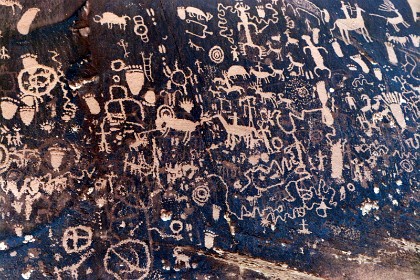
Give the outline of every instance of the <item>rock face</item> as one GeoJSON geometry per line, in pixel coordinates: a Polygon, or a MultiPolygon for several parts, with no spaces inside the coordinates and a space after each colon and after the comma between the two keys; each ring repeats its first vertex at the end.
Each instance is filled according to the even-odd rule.
{"type": "Polygon", "coordinates": [[[340,1],[302,0],[214,1],[98,0],[82,1],[0,0],[0,279],[381,279],[416,279],[420,278],[418,233],[419,181],[419,55],[420,39],[418,19],[420,8],[417,1],[392,0],[376,1],[340,1]]]}

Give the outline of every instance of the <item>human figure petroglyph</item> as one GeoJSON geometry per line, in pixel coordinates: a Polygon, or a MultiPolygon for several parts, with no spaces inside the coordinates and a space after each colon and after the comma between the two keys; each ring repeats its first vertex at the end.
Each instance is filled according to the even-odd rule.
{"type": "Polygon", "coordinates": [[[354,97],[353,96],[352,97],[350,92],[346,92],[346,96],[345,99],[348,104],[349,108],[354,110],[358,109],[357,108],[354,97]]]}
{"type": "Polygon", "coordinates": [[[233,61],[235,62],[239,61],[239,52],[237,51],[237,47],[235,46],[230,46],[231,50],[232,58],[233,61]]]}
{"type": "Polygon", "coordinates": [[[0,59],[4,60],[9,59],[10,59],[10,54],[9,56],[8,51],[5,46],[2,46],[0,49],[0,59]]]}
{"type": "Polygon", "coordinates": [[[194,63],[194,64],[197,68],[197,72],[200,74],[205,72],[204,71],[202,67],[202,63],[201,61],[197,59],[194,63]]]}
{"type": "Polygon", "coordinates": [[[343,12],[345,16],[346,19],[350,19],[351,18],[349,12],[349,10],[352,11],[352,7],[349,5],[344,3],[344,1],[340,1],[341,5],[341,8],[340,8],[343,12]]]}
{"type": "Polygon", "coordinates": [[[258,28],[256,24],[249,21],[249,15],[248,11],[250,10],[250,7],[242,3],[235,3],[235,8],[238,13],[238,18],[239,16],[240,21],[237,25],[238,32],[242,30],[240,29],[244,29],[245,33],[246,40],[246,44],[253,45],[254,45],[251,35],[250,27],[253,27],[255,32],[258,34],[259,32],[258,28]]]}
{"type": "Polygon", "coordinates": [[[249,126],[254,126],[254,121],[255,109],[256,111],[255,105],[256,97],[247,95],[248,96],[241,97],[239,100],[239,106],[242,106],[244,110],[244,116],[249,118],[248,119],[249,126]]]}
{"type": "Polygon", "coordinates": [[[268,153],[270,153],[270,154],[274,152],[273,148],[271,146],[270,140],[268,140],[272,138],[272,135],[270,129],[269,130],[268,126],[264,126],[260,121],[257,125],[258,127],[259,138],[261,138],[266,148],[268,153]]]}
{"type": "Polygon", "coordinates": [[[119,46],[123,48],[124,52],[124,58],[127,58],[130,53],[130,52],[127,51],[128,45],[127,41],[126,43],[124,39],[122,39],[116,44],[119,46]]]}
{"type": "MultiPolygon", "coordinates": [[[[239,32],[243,31],[245,36],[245,42],[238,43],[241,49],[241,53],[246,56],[248,52],[248,48],[258,50],[258,55],[261,59],[265,54],[265,48],[254,43],[252,37],[251,30],[253,30],[256,35],[261,33],[264,29],[268,27],[270,23],[274,23],[278,22],[278,12],[273,8],[271,4],[266,4],[265,8],[273,12],[268,20],[261,17],[259,19],[253,16],[249,13],[250,7],[242,2],[239,2],[234,5],[234,7],[230,6],[225,7],[219,3],[219,12],[223,10],[222,14],[219,13],[219,18],[223,21],[219,21],[219,25],[222,29],[221,34],[229,39],[232,45],[234,41],[231,35],[227,35],[226,32],[229,29],[225,26],[226,22],[225,15],[226,14],[225,9],[237,15],[240,21],[237,24],[237,31],[239,32]],[[257,23],[262,25],[260,29],[257,25],[257,23]]],[[[262,9],[258,9],[257,12],[262,16],[262,9]]],[[[265,10],[264,12],[264,18],[265,16],[265,10]]],[[[231,34],[234,32],[231,30],[231,34]]]]}
{"type": "MultiPolygon", "coordinates": [[[[144,3],[112,6],[114,14],[128,14],[133,20],[126,20],[126,31],[114,23],[110,31],[105,25],[95,25],[107,35],[90,33],[89,44],[95,44],[98,34],[104,45],[114,46],[113,52],[88,54],[79,61],[73,61],[75,53],[63,49],[63,65],[61,71],[38,49],[39,61],[57,72],[57,86],[40,98],[22,97],[17,82],[20,69],[15,70],[13,60],[20,49],[7,40],[10,32],[3,29],[0,46],[6,46],[11,59],[0,61],[0,111],[0,174],[6,182],[4,188],[31,189],[31,194],[22,193],[18,200],[12,192],[0,189],[1,218],[5,223],[13,214],[22,220],[17,223],[54,221],[64,205],[69,211],[62,232],[50,229],[51,252],[56,254],[56,277],[94,277],[96,272],[117,279],[161,278],[168,273],[197,273],[194,262],[203,258],[193,253],[195,249],[219,251],[232,245],[224,233],[240,235],[244,225],[260,231],[261,236],[280,231],[287,225],[292,225],[290,234],[302,235],[319,231],[324,222],[336,220],[336,205],[349,207],[363,195],[376,196],[386,190],[395,197],[379,202],[386,207],[396,199],[401,205],[411,186],[416,183],[416,150],[420,142],[414,126],[420,114],[417,82],[418,72],[415,51],[419,44],[411,16],[398,7],[411,28],[398,23],[399,33],[384,20],[376,18],[378,25],[372,27],[375,17],[361,13],[369,32],[380,30],[372,44],[358,44],[353,38],[361,38],[361,29],[347,31],[356,46],[347,46],[327,32],[336,19],[327,25],[325,4],[332,16],[340,12],[342,19],[354,20],[357,13],[354,4],[345,3],[347,15],[341,12],[340,7],[319,2],[317,7],[304,0],[286,0],[274,8],[283,12],[282,20],[266,28],[271,12],[262,1],[246,10],[248,26],[253,46],[247,44],[246,32],[234,3],[216,10],[217,3],[200,5],[202,14],[175,10],[169,16],[184,27],[180,34],[164,25],[162,5],[153,5],[156,13],[144,3]],[[91,246],[83,238],[76,246],[70,237],[65,250],[60,239],[67,228],[85,224],[93,230],[91,246]],[[77,153],[51,145],[39,150],[38,143],[59,136],[69,141],[78,154],[69,162],[66,153],[77,153]],[[101,253],[92,250],[105,245],[102,256],[108,256],[103,265],[91,266],[101,253]],[[14,170],[24,174],[42,174],[22,184],[14,170]],[[73,118],[62,119],[64,104],[72,104],[73,118]],[[189,267],[172,254],[190,256],[189,267]],[[117,245],[127,239],[145,243],[149,255],[138,242],[117,245]],[[201,38],[204,25],[214,34],[201,38]],[[178,253],[168,243],[183,243],[178,253]],[[131,7],[136,7],[148,13],[140,17],[131,7]],[[35,99],[40,108],[33,118],[35,99]],[[114,174],[114,178],[108,182],[105,173],[114,174]],[[376,51],[382,47],[385,57],[376,51]],[[288,29],[290,38],[281,33],[288,29]],[[82,215],[75,222],[74,213],[82,215]],[[149,256],[150,270],[145,269],[149,256]],[[326,187],[318,186],[323,179],[326,187]],[[187,34],[186,29],[199,36],[187,34]]],[[[99,11],[79,21],[77,11],[74,30],[88,23],[99,11]]],[[[26,36],[17,30],[19,36],[31,42],[42,29],[26,36]]],[[[394,17],[395,12],[383,12],[383,16],[394,17]]],[[[75,32],[76,39],[88,39],[75,32]]],[[[40,268],[35,278],[47,270],[40,268]]],[[[9,7],[0,7],[11,15],[9,7]]],[[[44,247],[44,239],[35,243],[44,247]]],[[[35,18],[38,27],[42,18],[35,18]]]]}
{"type": "Polygon", "coordinates": [[[0,177],[0,188],[6,193],[12,193],[15,199],[12,205],[15,210],[18,214],[22,213],[23,208],[24,210],[24,215],[26,220],[30,220],[33,210],[33,204],[42,197],[41,190],[43,183],[40,179],[36,178],[28,177],[24,179],[22,183],[19,182],[13,178],[6,178],[6,180],[2,177],[0,177]]]}

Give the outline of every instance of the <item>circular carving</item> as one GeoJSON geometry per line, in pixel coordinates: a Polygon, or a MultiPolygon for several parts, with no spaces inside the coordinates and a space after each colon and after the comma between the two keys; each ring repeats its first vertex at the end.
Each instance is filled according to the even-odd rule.
{"type": "Polygon", "coordinates": [[[62,244],[64,248],[67,253],[73,253],[80,252],[86,249],[91,245],[92,241],[92,231],[90,227],[84,226],[73,227],[67,228],[63,235],[62,244]]]}
{"type": "Polygon", "coordinates": [[[192,196],[192,197],[194,201],[195,202],[199,205],[202,206],[207,202],[210,196],[210,191],[208,187],[204,185],[196,187],[193,191],[192,196]]]}
{"type": "Polygon", "coordinates": [[[157,113],[158,118],[171,118],[171,119],[175,117],[175,116],[174,112],[172,108],[166,105],[163,105],[158,108],[157,113]]]}
{"type": "Polygon", "coordinates": [[[24,65],[24,69],[19,72],[18,79],[19,85],[21,92],[25,95],[32,95],[37,97],[41,97],[46,94],[49,94],[51,90],[55,87],[58,81],[58,77],[56,71],[52,68],[38,63],[35,55],[26,55],[22,57],[22,61],[24,65]]]}
{"type": "Polygon", "coordinates": [[[411,161],[407,159],[405,159],[400,162],[400,164],[401,168],[405,171],[409,173],[411,173],[414,169],[414,168],[411,161]]]}
{"type": "Polygon", "coordinates": [[[117,279],[121,280],[124,279],[145,279],[149,274],[151,262],[149,250],[146,243],[138,240],[128,239],[111,246],[107,251],[104,260],[104,266],[106,271],[117,279]]]}
{"type": "Polygon", "coordinates": [[[179,234],[183,229],[183,223],[181,221],[177,220],[173,220],[170,225],[170,227],[171,231],[175,234],[179,234]]]}
{"type": "Polygon", "coordinates": [[[209,54],[210,59],[215,63],[217,63],[218,64],[223,62],[224,60],[224,52],[222,48],[218,46],[214,46],[214,47],[210,49],[209,54]]]}
{"type": "Polygon", "coordinates": [[[280,137],[274,137],[271,139],[271,143],[273,147],[276,151],[280,151],[281,150],[283,146],[283,142],[280,137]]]}

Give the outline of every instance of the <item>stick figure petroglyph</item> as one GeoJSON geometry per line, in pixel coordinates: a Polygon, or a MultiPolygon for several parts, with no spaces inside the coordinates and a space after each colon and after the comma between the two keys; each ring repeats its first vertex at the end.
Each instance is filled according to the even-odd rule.
{"type": "Polygon", "coordinates": [[[0,59],[5,60],[5,59],[9,59],[10,58],[10,54],[9,56],[8,51],[5,46],[2,46],[0,49],[0,59]]]}
{"type": "Polygon", "coordinates": [[[123,48],[124,52],[124,58],[127,58],[130,53],[130,52],[127,51],[128,45],[127,41],[126,43],[124,39],[122,39],[116,44],[119,46],[123,48]]]}

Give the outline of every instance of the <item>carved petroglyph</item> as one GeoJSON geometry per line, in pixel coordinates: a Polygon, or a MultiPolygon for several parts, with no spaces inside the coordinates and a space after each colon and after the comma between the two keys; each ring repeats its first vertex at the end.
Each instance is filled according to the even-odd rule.
{"type": "Polygon", "coordinates": [[[127,21],[131,20],[131,18],[125,15],[123,16],[119,16],[111,12],[106,12],[101,15],[96,15],[93,19],[94,22],[99,23],[102,25],[106,25],[109,29],[111,29],[116,25],[121,29],[125,30],[127,23],[127,21]]]}
{"type": "Polygon", "coordinates": [[[0,0],[0,6],[9,7],[12,9],[13,15],[15,14],[16,10],[16,8],[22,9],[23,7],[20,3],[19,1],[13,0],[0,0]]]}
{"type": "Polygon", "coordinates": [[[23,14],[21,18],[17,24],[17,29],[21,35],[26,35],[29,33],[30,27],[33,21],[40,10],[39,8],[30,8],[23,14]]]}
{"type": "MultiPolygon", "coordinates": [[[[241,258],[240,270],[219,270],[212,261],[232,258],[231,249],[254,256],[273,249],[281,253],[272,255],[274,261],[289,260],[291,265],[329,277],[338,276],[300,262],[342,246],[347,238],[359,242],[359,251],[369,247],[373,253],[384,238],[371,233],[382,231],[392,238],[402,226],[407,237],[416,235],[414,186],[418,185],[419,118],[420,114],[418,52],[420,41],[416,25],[418,8],[412,1],[400,6],[387,0],[380,3],[309,1],[305,0],[197,2],[120,3],[115,1],[106,6],[88,1],[74,13],[55,24],[56,17],[45,19],[46,14],[54,13],[53,7],[21,7],[18,1],[0,0],[0,12],[6,15],[0,35],[0,226],[6,237],[0,241],[0,278],[114,279],[215,278],[278,278],[280,270],[261,268],[259,259],[252,267],[277,272],[263,276],[249,271],[250,259],[241,258]],[[276,236],[276,242],[267,242],[267,236],[276,236]]],[[[404,255],[403,265],[412,261],[404,255]]]]}
{"type": "Polygon", "coordinates": [[[129,278],[144,279],[148,276],[150,270],[151,262],[148,246],[144,242],[131,239],[127,239],[109,247],[104,258],[104,266],[107,272],[112,275],[117,279],[125,279],[129,278]]]}
{"type": "Polygon", "coordinates": [[[83,251],[90,247],[92,241],[92,237],[93,233],[91,228],[84,226],[78,226],[76,227],[72,227],[66,229],[63,235],[62,244],[64,248],[67,253],[74,253],[83,251]]]}
{"type": "Polygon", "coordinates": [[[350,31],[360,31],[364,38],[367,42],[372,42],[372,40],[369,35],[368,31],[366,28],[363,17],[362,16],[362,12],[364,12],[364,10],[360,8],[356,3],[355,5],[356,17],[352,18],[338,19],[335,22],[333,28],[329,31],[332,32],[337,27],[341,35],[342,39],[346,45],[350,44],[349,30],[350,31]]]}
{"type": "Polygon", "coordinates": [[[386,17],[379,15],[371,13],[370,15],[386,19],[386,24],[392,25],[396,32],[399,32],[400,30],[398,26],[398,24],[402,24],[406,28],[410,26],[404,19],[398,9],[396,9],[393,3],[389,0],[384,0],[383,5],[382,3],[379,7],[380,12],[381,11],[389,12],[393,12],[397,15],[394,17],[386,17]]]}

